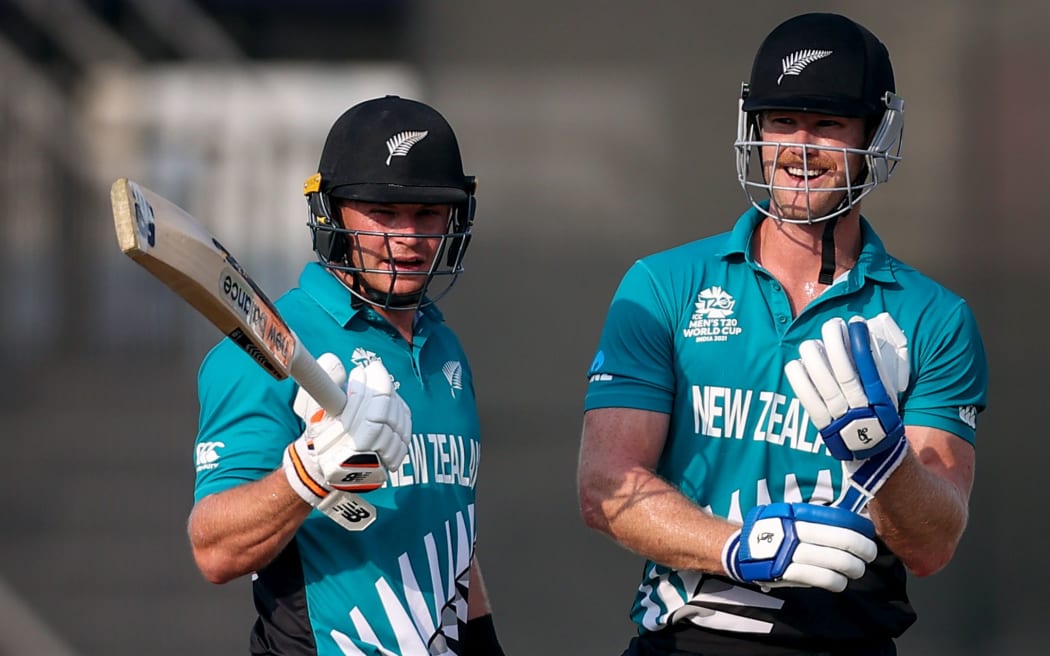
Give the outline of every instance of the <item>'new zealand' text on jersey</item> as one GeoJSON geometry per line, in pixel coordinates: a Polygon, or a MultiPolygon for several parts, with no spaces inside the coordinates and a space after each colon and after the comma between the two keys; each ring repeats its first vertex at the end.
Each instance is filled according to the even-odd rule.
{"type": "MultiPolygon", "coordinates": [[[[741,217],[733,231],[645,257],[627,271],[613,299],[591,369],[585,408],[626,407],[670,414],[670,428],[657,472],[706,511],[738,522],[755,505],[781,501],[829,504],[843,491],[842,468],[830,455],[783,374],[784,363],[797,357],[800,342],[820,337],[821,324],[833,317],[873,317],[885,310],[898,322],[908,340],[912,379],[901,400],[904,424],[937,427],[974,443],[977,414],[986,404],[987,369],[983,347],[972,312],[962,299],[888,254],[868,223],[862,218],[863,247],[856,267],[794,318],[781,285],[750,258],[748,243],[762,216],[752,209],[741,217]]],[[[896,557],[880,544],[880,555],[862,578],[837,595],[817,589],[776,588],[770,592],[695,571],[678,571],[647,561],[631,616],[642,630],[657,630],[682,620],[707,629],[753,635],[788,642],[802,637],[846,641],[898,636],[915,619],[905,591],[906,572],[896,557]]]]}
{"type": "MultiPolygon", "coordinates": [[[[286,321],[311,353],[334,352],[348,369],[376,358],[382,361],[412,413],[412,436],[406,460],[381,489],[366,494],[377,510],[377,520],[364,532],[349,532],[315,510],[300,528],[290,546],[254,577],[253,589],[260,615],[252,636],[252,653],[334,656],[392,653],[417,656],[458,652],[458,625],[466,621],[469,572],[475,541],[475,484],[480,454],[479,427],[472,376],[464,350],[435,307],[424,308],[417,318],[412,347],[370,307],[351,308],[351,295],[337,279],[318,264],[308,264],[297,287],[275,302],[286,321]]],[[[284,448],[304,431],[303,423],[291,409],[298,387],[292,380],[276,381],[227,338],[207,355],[199,372],[200,423],[196,449],[196,499],[262,478],[280,467],[284,448]]]]}

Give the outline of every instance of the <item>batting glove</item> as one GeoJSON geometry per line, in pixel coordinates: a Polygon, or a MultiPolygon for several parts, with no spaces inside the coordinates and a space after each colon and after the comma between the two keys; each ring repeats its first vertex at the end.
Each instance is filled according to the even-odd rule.
{"type": "Polygon", "coordinates": [[[282,466],[291,487],[300,497],[349,531],[363,530],[376,520],[376,510],[374,506],[353,493],[334,489],[320,481],[322,477],[315,461],[314,456],[305,440],[299,438],[285,449],[282,466]]]}
{"type": "Polygon", "coordinates": [[[735,581],[758,584],[765,591],[778,587],[814,587],[836,592],[844,590],[850,580],[862,577],[868,565],[877,555],[874,526],[870,520],[843,509],[804,503],[776,503],[754,507],[749,511],[741,528],[728,539],[723,549],[722,562],[725,570],[735,581]]]}
{"type": "Polygon", "coordinates": [[[787,378],[833,456],[842,461],[851,489],[835,504],[859,512],[903,461],[908,449],[902,420],[898,412],[899,397],[907,387],[910,376],[906,337],[889,314],[883,313],[870,320],[854,317],[848,324],[837,318],[824,323],[821,340],[810,340],[800,345],[800,359],[788,363],[784,368],[787,378]]]}
{"type": "Polygon", "coordinates": [[[366,492],[380,487],[386,478],[384,468],[394,470],[401,465],[406,455],[411,433],[411,415],[407,405],[394,390],[391,376],[379,360],[359,365],[352,370],[348,381],[342,363],[333,354],[324,354],[317,361],[340,386],[346,385],[348,402],[339,418],[330,416],[301,387],[294,403],[295,412],[306,421],[306,430],[300,439],[308,446],[321,475],[321,481],[335,489],[357,492],[366,492]]]}

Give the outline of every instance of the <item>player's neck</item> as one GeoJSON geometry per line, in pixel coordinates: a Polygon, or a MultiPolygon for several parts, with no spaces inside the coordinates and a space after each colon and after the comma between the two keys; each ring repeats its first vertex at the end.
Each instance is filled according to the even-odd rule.
{"type": "Polygon", "coordinates": [[[375,311],[389,322],[399,333],[410,346],[413,341],[413,332],[417,310],[413,309],[398,310],[386,309],[379,307],[374,307],[375,311]]]}
{"type": "MultiPolygon", "coordinates": [[[[814,279],[819,271],[822,258],[822,245],[826,222],[811,224],[793,224],[766,218],[757,227],[752,235],[751,251],[755,260],[768,270],[803,275],[813,272],[814,279]]],[[[861,237],[859,213],[851,212],[838,220],[834,232],[836,275],[853,268],[861,249],[861,237]]]]}
{"type": "MultiPolygon", "coordinates": [[[[822,241],[826,223],[806,224],[790,224],[767,218],[761,222],[754,232],[751,245],[753,258],[781,284],[789,298],[795,316],[811,301],[821,295],[830,285],[821,284],[818,279],[822,263],[822,241]]],[[[835,265],[834,280],[855,266],[861,249],[859,210],[846,215],[837,222],[834,233],[835,265]]]]}

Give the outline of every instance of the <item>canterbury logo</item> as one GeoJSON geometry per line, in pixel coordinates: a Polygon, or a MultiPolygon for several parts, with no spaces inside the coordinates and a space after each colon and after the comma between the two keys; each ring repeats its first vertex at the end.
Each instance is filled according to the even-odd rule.
{"type": "Polygon", "coordinates": [[[406,156],[412,147],[428,135],[428,131],[406,131],[393,136],[386,143],[389,153],[386,163],[389,167],[392,157],[397,156],[406,156]]]}
{"type": "Polygon", "coordinates": [[[215,468],[220,457],[216,449],[225,448],[225,443],[218,441],[209,441],[196,444],[196,455],[195,462],[197,472],[215,468]]]}
{"type": "Polygon", "coordinates": [[[810,64],[831,55],[833,51],[827,50],[814,50],[809,49],[798,51],[787,56],[782,59],[782,67],[783,71],[776,81],[779,86],[785,75],[792,75],[797,76],[810,64]]]}

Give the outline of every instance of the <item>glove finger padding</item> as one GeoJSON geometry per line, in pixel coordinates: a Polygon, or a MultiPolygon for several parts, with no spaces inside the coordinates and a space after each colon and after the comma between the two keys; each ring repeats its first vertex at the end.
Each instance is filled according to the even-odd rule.
{"type": "Polygon", "coordinates": [[[860,433],[863,428],[858,428],[858,439],[854,442],[844,433],[843,437],[858,457],[869,457],[892,447],[903,434],[903,424],[897,408],[896,394],[890,395],[884,383],[885,374],[880,371],[879,359],[874,351],[870,333],[865,321],[859,317],[854,317],[850,322],[848,328],[851,354],[869,407],[877,417],[877,423],[870,433],[871,442],[865,441],[860,433]],[[880,440],[875,433],[876,429],[886,432],[885,437],[880,440]]]}
{"type": "MultiPolygon", "coordinates": [[[[333,465],[331,461],[337,457],[334,452],[326,461],[320,456],[344,438],[345,432],[341,418],[328,415],[304,389],[300,388],[293,404],[293,409],[306,423],[306,429],[303,436],[305,444],[309,447],[309,452],[301,454],[301,459],[307,472],[317,479],[318,484],[331,489],[361,493],[374,490],[382,486],[386,479],[386,472],[380,465],[379,457],[374,453],[354,448],[342,452],[338,462],[333,465]]],[[[337,356],[331,353],[324,353],[318,359],[318,363],[334,382],[343,388],[347,382],[347,374],[344,366],[337,356]]],[[[343,417],[354,410],[349,400],[343,412],[343,417]]]]}
{"type": "Polygon", "coordinates": [[[741,529],[728,540],[723,551],[723,565],[730,576],[739,581],[756,583],[764,587],[817,587],[836,592],[843,590],[850,579],[860,578],[877,553],[874,525],[869,520],[843,509],[800,503],[778,503],[754,507],[747,515],[741,529]]]}
{"type": "Polygon", "coordinates": [[[899,396],[904,393],[910,383],[910,365],[906,336],[889,313],[884,312],[866,321],[873,343],[873,350],[884,385],[892,400],[897,404],[899,396]]]}
{"type": "Polygon", "coordinates": [[[785,374],[797,397],[820,432],[825,444],[837,460],[851,460],[868,458],[893,447],[903,435],[903,424],[897,412],[896,398],[891,398],[883,381],[889,377],[880,370],[879,355],[873,349],[872,340],[866,322],[859,316],[847,323],[837,318],[827,321],[822,328],[822,339],[803,342],[799,347],[800,359],[785,364],[785,374]]]}
{"type": "MultiPolygon", "coordinates": [[[[834,318],[824,323],[822,330],[822,340],[827,353],[827,361],[830,365],[837,385],[849,408],[865,408],[868,404],[869,400],[859,376],[851,348],[851,340],[846,322],[839,318],[834,318]]],[[[844,413],[835,410],[828,405],[835,417],[844,413]]]]}
{"type": "Polygon", "coordinates": [[[379,360],[356,366],[350,373],[347,386],[348,402],[335,428],[323,431],[314,440],[319,462],[330,484],[338,489],[347,482],[342,467],[349,458],[367,452],[376,454],[386,468],[393,470],[400,466],[407,452],[407,444],[411,435],[411,416],[407,406],[394,389],[391,376],[379,360]]]}
{"type": "MultiPolygon", "coordinates": [[[[346,370],[340,359],[334,353],[324,353],[316,359],[322,369],[341,389],[345,389],[347,380],[346,370]]],[[[293,403],[293,411],[306,422],[321,409],[318,403],[300,386],[293,403]]]]}

